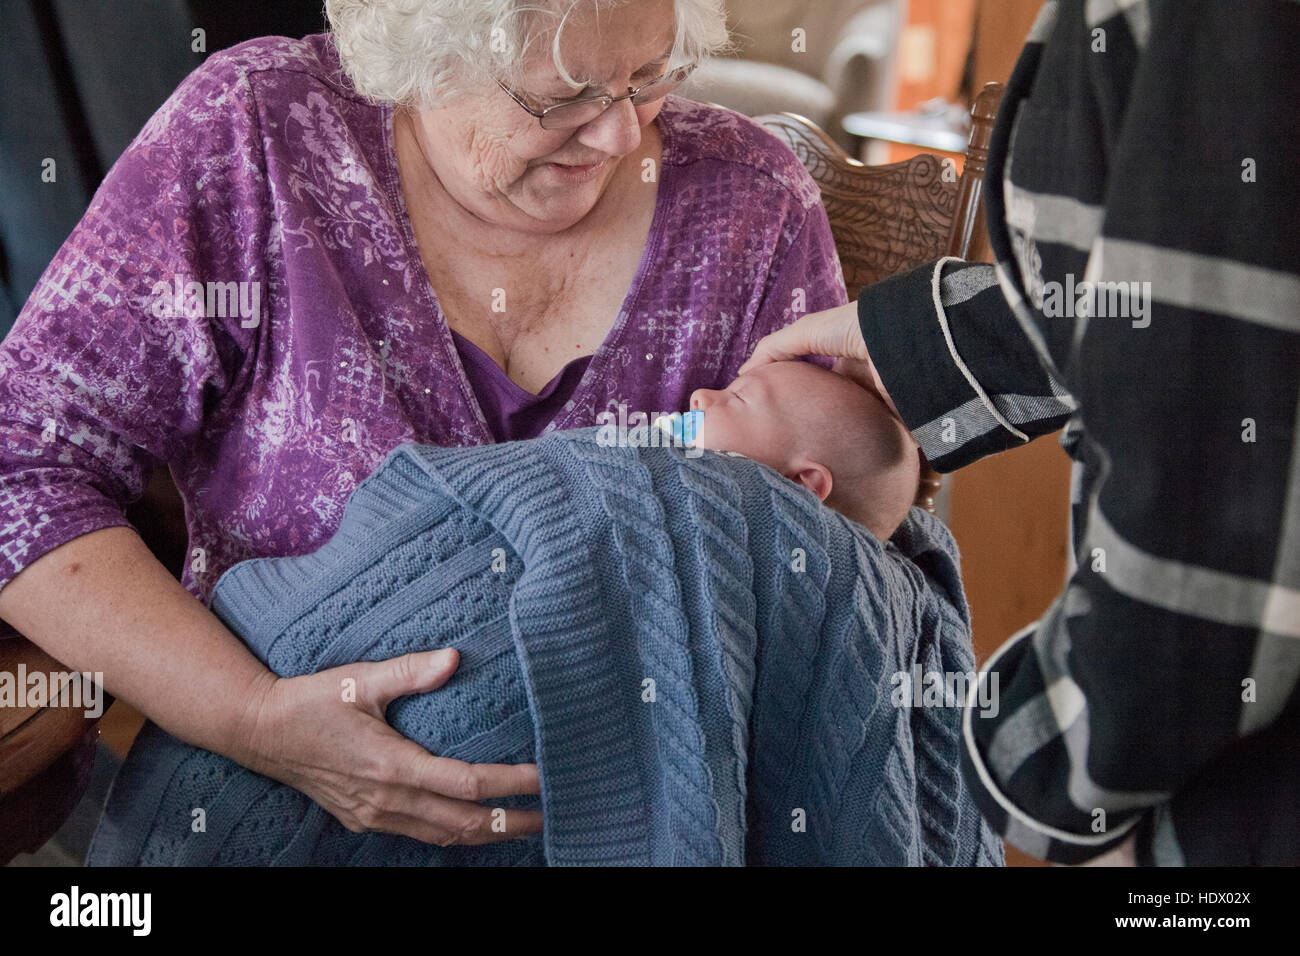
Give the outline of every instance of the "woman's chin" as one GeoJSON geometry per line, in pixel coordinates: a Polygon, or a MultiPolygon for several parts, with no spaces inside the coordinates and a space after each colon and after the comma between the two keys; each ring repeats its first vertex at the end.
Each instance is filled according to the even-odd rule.
{"type": "Polygon", "coordinates": [[[609,182],[607,163],[593,172],[585,172],[572,179],[567,172],[553,173],[548,166],[537,167],[530,174],[533,180],[530,184],[528,205],[525,210],[531,218],[549,231],[558,231],[569,228],[583,219],[596,205],[609,182]]]}

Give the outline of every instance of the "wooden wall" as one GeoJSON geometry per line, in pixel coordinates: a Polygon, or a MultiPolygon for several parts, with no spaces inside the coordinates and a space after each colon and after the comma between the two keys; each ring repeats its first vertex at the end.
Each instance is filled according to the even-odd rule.
{"type": "Polygon", "coordinates": [[[1044,0],[981,0],[978,4],[978,40],[975,53],[975,68],[976,88],[991,80],[1005,82],[1009,76],[1025,39],[1044,0]]]}

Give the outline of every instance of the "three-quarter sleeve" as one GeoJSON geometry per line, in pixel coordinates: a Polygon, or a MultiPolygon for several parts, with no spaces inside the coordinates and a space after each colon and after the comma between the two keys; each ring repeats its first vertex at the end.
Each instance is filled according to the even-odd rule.
{"type": "Polygon", "coordinates": [[[938,472],[950,472],[991,454],[1011,448],[1063,427],[1077,404],[1048,366],[1041,362],[1032,342],[1012,310],[997,279],[994,266],[946,258],[864,288],[858,299],[859,323],[867,348],[890,396],[930,463],[938,472]]]}
{"type": "Polygon", "coordinates": [[[129,525],[121,509],[141,496],[153,468],[177,460],[201,438],[205,416],[231,386],[267,305],[263,256],[269,211],[253,92],[245,74],[220,53],[185,79],[108,172],[85,215],[51,261],[0,349],[0,588],[40,556],[75,537],[106,527],[129,525]]]}

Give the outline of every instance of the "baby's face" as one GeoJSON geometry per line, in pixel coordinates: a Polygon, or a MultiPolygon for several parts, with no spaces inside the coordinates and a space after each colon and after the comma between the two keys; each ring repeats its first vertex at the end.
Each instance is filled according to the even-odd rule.
{"type": "Polygon", "coordinates": [[[899,500],[885,509],[890,515],[905,514],[916,489],[917,462],[914,444],[905,427],[890,414],[877,396],[845,377],[801,360],[770,363],[738,377],[724,390],[699,389],[691,394],[690,407],[705,412],[694,446],[738,453],[765,464],[809,489],[823,501],[876,530],[884,526],[875,517],[881,506],[880,495],[887,494],[899,500]]]}
{"type": "Polygon", "coordinates": [[[690,407],[705,412],[694,446],[740,453],[785,473],[802,459],[815,460],[835,471],[833,444],[824,440],[827,430],[849,428],[862,409],[862,388],[841,376],[802,361],[771,362],[737,378],[724,390],[699,389],[691,394],[690,407]]]}

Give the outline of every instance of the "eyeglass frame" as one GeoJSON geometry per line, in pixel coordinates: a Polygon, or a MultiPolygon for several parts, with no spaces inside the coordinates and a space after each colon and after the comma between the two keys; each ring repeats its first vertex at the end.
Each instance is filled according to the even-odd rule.
{"type": "MultiPolygon", "coordinates": [[[[645,90],[666,81],[669,76],[680,74],[674,82],[674,87],[684,81],[700,64],[691,63],[666,72],[655,79],[635,89],[628,87],[628,93],[612,97],[606,94],[554,104],[540,111],[535,110],[497,77],[496,81],[503,91],[523,109],[538,120],[543,129],[576,129],[593,121],[603,115],[614,103],[626,99],[632,99],[645,90]],[[553,111],[570,108],[604,100],[604,108],[589,119],[569,127],[545,127],[545,116],[553,111]]],[[[663,97],[671,93],[670,89],[664,92],[663,97]]],[[[645,104],[632,103],[635,106],[645,104]]]]}

